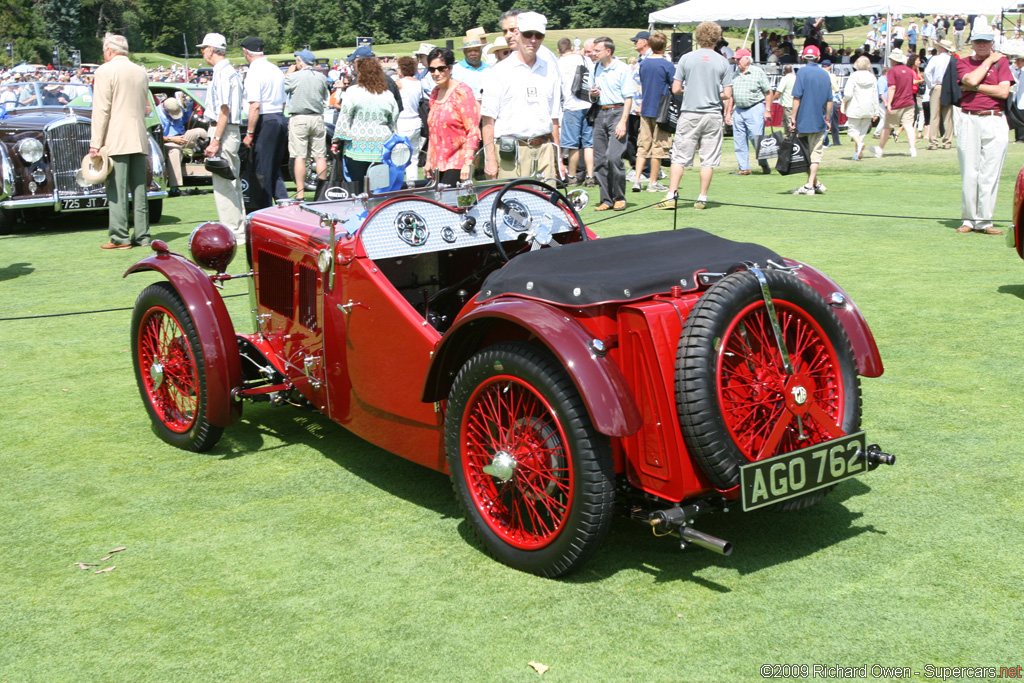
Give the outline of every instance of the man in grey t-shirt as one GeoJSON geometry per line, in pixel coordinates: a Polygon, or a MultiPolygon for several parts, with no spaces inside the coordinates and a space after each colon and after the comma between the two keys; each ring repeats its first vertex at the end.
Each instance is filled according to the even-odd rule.
{"type": "Polygon", "coordinates": [[[722,143],[724,135],[724,102],[732,98],[732,68],[724,57],[712,49],[722,35],[721,27],[713,22],[703,22],[696,28],[695,37],[700,49],[683,56],[678,62],[672,86],[673,94],[684,94],[672,149],[670,181],[666,199],[654,206],[659,209],[675,209],[675,198],[685,167],[692,167],[695,153],[699,152],[701,160],[700,181],[700,193],[694,205],[695,209],[704,209],[714,169],[720,165],[722,143]]]}

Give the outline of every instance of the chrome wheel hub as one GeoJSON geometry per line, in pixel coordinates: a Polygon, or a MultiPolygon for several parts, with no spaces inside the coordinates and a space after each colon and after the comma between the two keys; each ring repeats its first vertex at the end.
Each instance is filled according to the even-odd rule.
{"type": "Polygon", "coordinates": [[[504,450],[496,451],[492,463],[481,468],[484,473],[494,477],[503,482],[509,481],[513,476],[517,463],[511,454],[504,450]]]}
{"type": "Polygon", "coordinates": [[[153,383],[153,389],[155,390],[161,387],[165,377],[163,365],[155,359],[149,370],[150,377],[153,383]]]}

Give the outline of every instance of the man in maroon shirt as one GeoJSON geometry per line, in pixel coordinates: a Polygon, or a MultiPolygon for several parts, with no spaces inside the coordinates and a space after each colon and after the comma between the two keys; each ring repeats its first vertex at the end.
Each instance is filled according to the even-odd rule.
{"type": "Polygon", "coordinates": [[[1007,58],[993,49],[994,36],[990,29],[981,28],[970,39],[975,54],[968,58],[957,60],[955,65],[962,90],[960,127],[957,137],[958,158],[962,177],[962,225],[957,229],[958,233],[980,232],[991,235],[1000,235],[1004,233],[992,225],[1000,176],[1008,145],[1008,128],[1005,113],[1010,84],[1013,80],[1007,58]]]}
{"type": "Polygon", "coordinates": [[[916,157],[916,130],[914,126],[914,115],[915,111],[913,89],[914,81],[917,77],[914,71],[906,66],[907,58],[899,48],[891,50],[889,58],[892,64],[887,74],[888,89],[886,99],[886,120],[879,146],[873,147],[872,151],[876,157],[881,157],[891,132],[902,126],[907,133],[911,157],[916,157]]]}

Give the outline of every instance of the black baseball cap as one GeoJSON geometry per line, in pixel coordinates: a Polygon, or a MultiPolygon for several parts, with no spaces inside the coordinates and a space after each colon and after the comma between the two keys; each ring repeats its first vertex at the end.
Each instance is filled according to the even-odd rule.
{"type": "Polygon", "coordinates": [[[249,52],[260,53],[264,52],[265,46],[263,39],[252,36],[245,39],[241,42],[241,47],[249,52]]]}
{"type": "Polygon", "coordinates": [[[650,39],[650,32],[646,31],[639,31],[635,36],[630,39],[631,42],[635,42],[641,39],[648,40],[650,39]]]}

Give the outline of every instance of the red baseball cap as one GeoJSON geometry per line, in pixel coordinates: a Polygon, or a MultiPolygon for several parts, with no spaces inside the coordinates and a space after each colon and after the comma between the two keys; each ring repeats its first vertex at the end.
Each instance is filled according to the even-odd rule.
{"type": "Polygon", "coordinates": [[[737,60],[743,57],[747,56],[751,56],[750,50],[746,48],[742,48],[735,51],[734,56],[737,60]]]}
{"type": "Polygon", "coordinates": [[[806,45],[801,53],[801,57],[806,59],[808,58],[812,58],[816,60],[820,58],[820,51],[818,47],[814,45],[806,45]]]}

